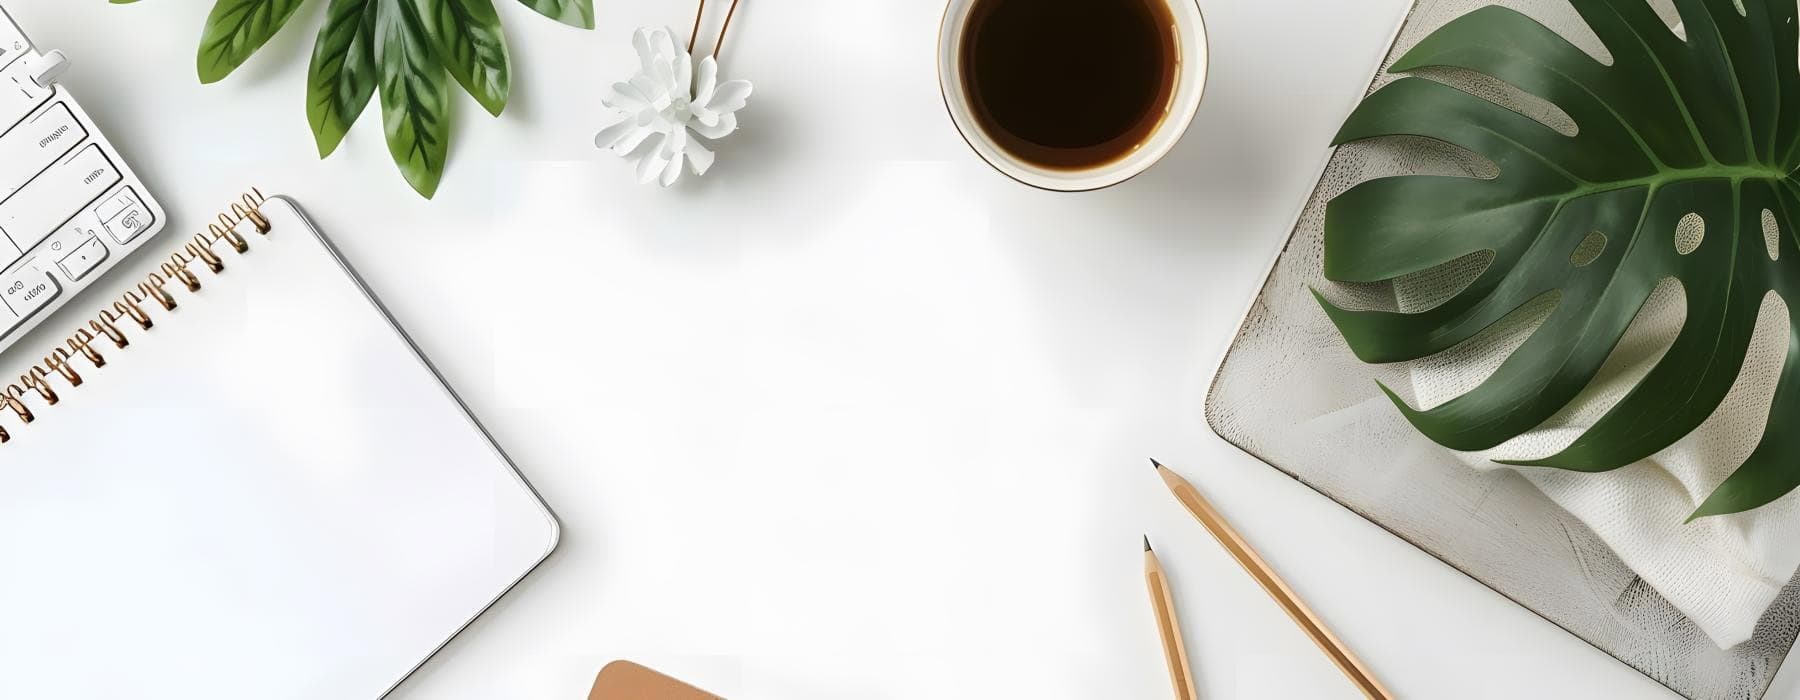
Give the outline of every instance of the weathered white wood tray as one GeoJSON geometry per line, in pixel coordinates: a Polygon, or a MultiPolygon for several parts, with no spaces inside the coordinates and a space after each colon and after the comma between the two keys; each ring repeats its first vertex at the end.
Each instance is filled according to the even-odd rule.
{"type": "MultiPolygon", "coordinates": [[[[1800,631],[1800,587],[1790,584],[1759,625],[1753,640],[1727,650],[1718,649],[1698,628],[1634,574],[1590,530],[1513,472],[1476,472],[1413,430],[1377,389],[1374,379],[1405,387],[1411,382],[1402,369],[1361,364],[1349,351],[1308,290],[1329,285],[1321,276],[1324,204],[1352,185],[1376,177],[1470,167],[1425,143],[1391,141],[1342,147],[1331,159],[1221,367],[1207,401],[1208,423],[1226,439],[1679,693],[1690,698],[1761,698],[1800,631]]],[[[1422,0],[1415,5],[1369,90],[1387,83],[1386,66],[1424,36],[1455,17],[1486,4],[1504,4],[1534,17],[1579,44],[1595,42],[1565,0],[1422,0]]]]}

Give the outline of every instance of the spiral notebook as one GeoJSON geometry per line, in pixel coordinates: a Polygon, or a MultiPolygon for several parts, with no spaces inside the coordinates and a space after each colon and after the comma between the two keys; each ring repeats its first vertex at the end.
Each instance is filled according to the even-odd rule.
{"type": "Polygon", "coordinates": [[[110,303],[58,345],[25,357],[24,343],[0,361],[14,380],[0,397],[0,682],[0,698],[375,698],[383,695],[550,554],[559,536],[554,516],[336,251],[291,200],[250,194],[170,257],[157,272],[110,303]]]}

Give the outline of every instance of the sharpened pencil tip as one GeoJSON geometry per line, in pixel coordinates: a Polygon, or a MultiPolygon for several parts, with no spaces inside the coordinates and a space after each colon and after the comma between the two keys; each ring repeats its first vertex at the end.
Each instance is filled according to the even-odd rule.
{"type": "Polygon", "coordinates": [[[1153,458],[1150,458],[1150,462],[1153,464],[1153,468],[1160,469],[1165,468],[1158,461],[1153,458]]]}
{"type": "Polygon", "coordinates": [[[1151,551],[1152,549],[1151,545],[1146,535],[1143,537],[1144,551],[1151,551]]]}

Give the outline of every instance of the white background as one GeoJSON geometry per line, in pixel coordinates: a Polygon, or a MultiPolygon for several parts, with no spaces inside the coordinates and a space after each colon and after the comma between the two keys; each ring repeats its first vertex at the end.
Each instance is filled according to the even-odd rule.
{"type": "MultiPolygon", "coordinates": [[[[460,95],[452,164],[435,203],[416,198],[390,165],[373,107],[333,158],[317,161],[303,112],[305,64],[325,1],[309,2],[284,33],[222,85],[198,85],[193,54],[210,1],[165,0],[116,7],[93,0],[6,0],[6,6],[41,48],[62,48],[75,62],[65,80],[176,218],[157,250],[167,250],[246,185],[296,196],[358,267],[565,521],[562,550],[394,695],[399,698],[579,698],[607,660],[630,657],[734,698],[1169,696],[1141,573],[1140,535],[1149,534],[1171,573],[1202,695],[1217,698],[1356,697],[1334,668],[1165,492],[1145,458],[1159,458],[1196,482],[1395,691],[1405,697],[1667,697],[1659,685],[1213,436],[1202,418],[1203,396],[1218,361],[1327,155],[1330,135],[1364,89],[1407,5],[1406,0],[1203,0],[1213,48],[1209,91],[1189,135],[1162,165],[1116,189],[1073,196],[1032,191],[987,169],[958,138],[940,103],[933,61],[940,4],[932,0],[744,0],[721,72],[755,81],[757,91],[709,177],[664,191],[634,184],[628,164],[592,149],[604,86],[631,71],[630,30],[651,23],[689,29],[689,3],[599,0],[599,31],[572,30],[500,0],[514,57],[514,102],[498,121],[460,95]]],[[[100,305],[95,294],[48,324],[43,341],[100,305]]],[[[151,269],[147,255],[101,283],[108,292],[151,269]]],[[[1795,694],[1789,672],[1770,696],[1795,694]]]]}

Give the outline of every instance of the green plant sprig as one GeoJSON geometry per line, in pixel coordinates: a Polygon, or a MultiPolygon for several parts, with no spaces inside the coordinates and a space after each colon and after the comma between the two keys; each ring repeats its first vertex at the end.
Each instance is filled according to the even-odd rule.
{"type": "MultiPolygon", "coordinates": [[[[377,91],[381,94],[382,116],[389,151],[405,179],[420,195],[431,199],[441,182],[449,149],[451,78],[493,116],[502,114],[511,94],[510,58],[501,22],[491,0],[329,0],[325,21],[316,39],[307,77],[306,113],[321,159],[333,153],[377,91]]],[[[218,0],[207,18],[196,59],[200,81],[210,84],[226,78],[275,36],[308,0],[218,0]]],[[[520,0],[521,4],[562,23],[585,29],[594,28],[593,0],[520,0]]],[[[139,0],[110,0],[115,4],[130,4],[139,0]]]]}

